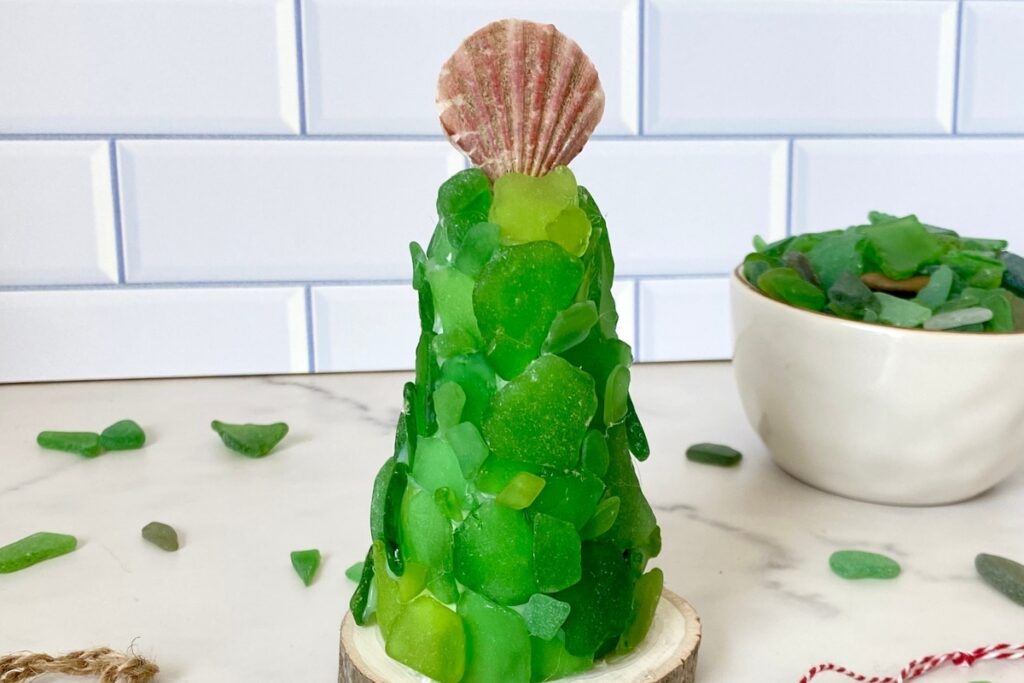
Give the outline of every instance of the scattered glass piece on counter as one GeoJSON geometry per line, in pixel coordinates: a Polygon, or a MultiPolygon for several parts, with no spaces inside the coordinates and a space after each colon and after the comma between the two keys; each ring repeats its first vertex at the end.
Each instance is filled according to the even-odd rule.
{"type": "Polygon", "coordinates": [[[833,553],[829,559],[830,568],[837,575],[845,579],[854,580],[874,578],[875,579],[892,579],[898,577],[902,571],[898,562],[884,555],[872,552],[857,550],[841,550],[833,553]]]}
{"type": "Polygon", "coordinates": [[[687,459],[694,462],[725,467],[730,467],[738,465],[742,458],[742,453],[726,445],[711,443],[701,443],[690,446],[686,452],[687,459]]]}
{"type": "Polygon", "coordinates": [[[282,422],[270,424],[232,424],[214,420],[211,424],[212,429],[220,436],[224,444],[230,449],[251,458],[262,458],[269,454],[274,448],[287,434],[289,430],[288,425],[282,422]]]}

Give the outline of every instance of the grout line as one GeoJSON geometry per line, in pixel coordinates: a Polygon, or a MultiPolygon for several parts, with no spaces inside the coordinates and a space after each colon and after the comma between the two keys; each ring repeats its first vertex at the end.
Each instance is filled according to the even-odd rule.
{"type": "Polygon", "coordinates": [[[307,285],[304,290],[305,319],[306,327],[308,367],[308,373],[316,373],[315,339],[314,336],[314,325],[311,286],[307,285]]]}
{"type": "Polygon", "coordinates": [[[296,44],[296,60],[299,115],[300,135],[306,136],[308,130],[305,73],[305,60],[302,0],[294,0],[294,13],[296,44]]]}
{"type": "MultiPolygon", "coordinates": [[[[108,140],[113,138],[117,140],[192,141],[277,141],[312,142],[447,142],[442,134],[178,134],[155,133],[151,134],[123,134],[108,132],[104,133],[0,133],[0,141],[108,140]]],[[[911,140],[944,141],[962,139],[985,140],[1015,139],[1024,141],[1024,133],[840,133],[803,133],[794,131],[767,133],[715,133],[596,135],[591,140],[599,142],[716,141],[784,141],[796,137],[809,140],[911,140]]]]}
{"type": "Polygon", "coordinates": [[[306,281],[224,281],[136,282],[121,284],[54,284],[32,285],[0,285],[0,292],[37,291],[119,290],[199,289],[236,289],[259,288],[316,287],[335,287],[377,285],[384,286],[409,286],[409,279],[383,279],[381,280],[328,280],[306,281]]]}
{"type": "MultiPolygon", "coordinates": [[[[0,285],[0,292],[67,291],[118,291],[200,289],[240,289],[342,287],[365,286],[411,286],[408,279],[354,279],[350,280],[323,280],[303,281],[293,280],[271,281],[224,281],[136,282],[120,284],[93,283],[89,284],[44,284],[22,285],[0,285]]],[[[731,276],[731,272],[711,272],[701,273],[622,274],[616,277],[617,281],[633,281],[635,286],[644,281],[723,279],[731,276]]]]}
{"type": "Polygon", "coordinates": [[[640,319],[641,321],[640,310],[641,306],[640,287],[641,281],[638,279],[633,279],[634,288],[633,297],[634,316],[633,324],[634,346],[633,351],[634,361],[640,361],[640,332],[641,328],[640,319]]]}
{"type": "Polygon", "coordinates": [[[645,104],[644,100],[646,95],[645,78],[646,28],[645,24],[646,18],[646,0],[638,0],[638,76],[637,93],[638,97],[637,108],[637,130],[639,135],[644,135],[645,129],[645,104]]]}
{"type": "Polygon", "coordinates": [[[794,168],[794,152],[795,142],[792,138],[788,141],[787,152],[787,169],[785,219],[785,236],[788,237],[792,235],[793,225],[793,198],[794,190],[793,186],[794,168]]]}
{"type": "Polygon", "coordinates": [[[959,126],[959,108],[963,31],[964,0],[958,0],[954,66],[953,89],[953,97],[951,119],[951,132],[957,135],[959,126]]]}
{"type": "Polygon", "coordinates": [[[120,194],[120,182],[119,161],[115,140],[111,139],[108,144],[114,223],[116,256],[117,260],[117,283],[123,285],[126,279],[125,254],[123,231],[122,210],[120,194]]]}

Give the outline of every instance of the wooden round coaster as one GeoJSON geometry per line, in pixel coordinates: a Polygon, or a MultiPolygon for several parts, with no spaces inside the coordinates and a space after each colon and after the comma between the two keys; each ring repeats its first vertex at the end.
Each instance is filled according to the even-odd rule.
{"type": "MultiPolygon", "coordinates": [[[[698,650],[701,638],[701,625],[699,617],[690,604],[670,591],[664,590],[648,635],[635,651],[614,661],[601,663],[591,671],[561,679],[567,683],[598,682],[635,683],[694,683],[698,650]]],[[[346,613],[342,624],[339,674],[338,683],[423,683],[424,677],[387,656],[379,630],[376,626],[357,627],[350,613],[346,613]]]]}

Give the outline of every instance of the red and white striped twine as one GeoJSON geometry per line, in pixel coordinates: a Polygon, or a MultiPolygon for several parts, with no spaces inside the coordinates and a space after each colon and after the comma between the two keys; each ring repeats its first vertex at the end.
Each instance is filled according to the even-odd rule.
{"type": "Polygon", "coordinates": [[[969,652],[960,651],[941,655],[930,655],[911,662],[896,676],[882,676],[868,677],[854,672],[844,667],[830,663],[820,664],[812,668],[800,679],[799,683],[808,683],[819,674],[826,672],[834,672],[863,683],[902,683],[919,677],[935,669],[948,664],[965,668],[971,667],[974,663],[985,660],[1024,660],[1024,644],[1013,645],[1004,643],[986,647],[981,647],[969,652]]]}

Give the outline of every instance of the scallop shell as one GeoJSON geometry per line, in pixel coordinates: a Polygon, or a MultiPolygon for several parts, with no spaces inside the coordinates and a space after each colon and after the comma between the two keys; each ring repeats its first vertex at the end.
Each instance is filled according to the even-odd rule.
{"type": "Polygon", "coordinates": [[[601,118],[605,99],[596,68],[579,46],[553,26],[515,19],[505,19],[487,25],[469,36],[443,66],[439,77],[437,99],[441,124],[450,141],[493,179],[511,170],[539,177],[556,166],[567,164],[580,152],[601,118]]]}

